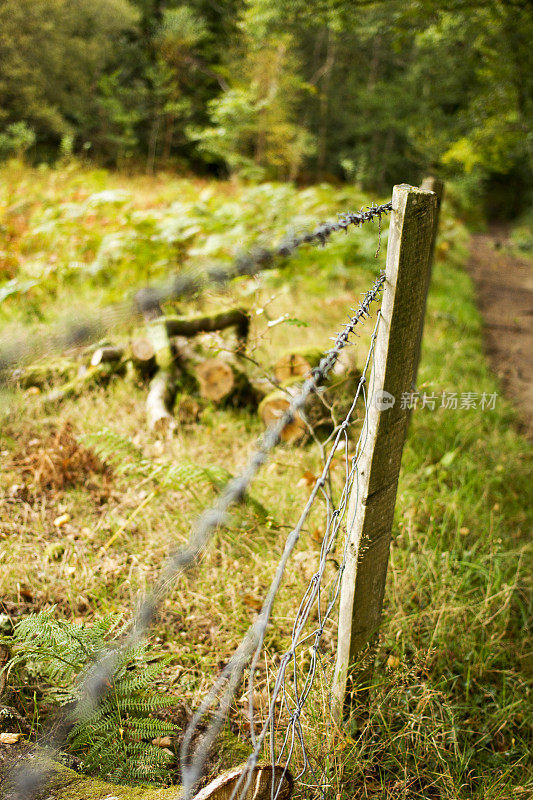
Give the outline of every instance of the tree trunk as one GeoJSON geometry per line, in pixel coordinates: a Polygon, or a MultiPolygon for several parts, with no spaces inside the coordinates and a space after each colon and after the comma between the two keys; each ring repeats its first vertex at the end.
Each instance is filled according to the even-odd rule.
{"type": "Polygon", "coordinates": [[[332,30],[328,30],[326,64],[326,68],[324,72],[324,82],[321,88],[319,111],[318,149],[317,160],[317,177],[319,181],[322,177],[326,162],[329,107],[329,93],[331,85],[332,70],[335,62],[336,46],[335,35],[332,30]]]}

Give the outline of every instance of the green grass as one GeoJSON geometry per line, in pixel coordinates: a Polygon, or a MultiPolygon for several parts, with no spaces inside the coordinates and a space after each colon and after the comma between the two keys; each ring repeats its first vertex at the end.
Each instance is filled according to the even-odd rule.
{"type": "MultiPolygon", "coordinates": [[[[474,305],[472,286],[463,269],[468,234],[445,211],[430,297],[419,383],[421,392],[498,393],[495,409],[416,409],[404,454],[372,704],[343,734],[335,733],[322,709],[334,658],[334,629],[326,631],[325,676],[319,680],[303,722],[313,758],[328,773],[330,798],[437,798],[444,800],[526,798],[533,787],[528,756],[531,745],[531,661],[527,625],[531,612],[528,495],[531,479],[531,448],[517,431],[515,415],[483,358],[480,319],[474,305]]],[[[217,465],[234,473],[244,464],[262,427],[250,412],[204,408],[200,425],[180,425],[174,436],[157,440],[147,432],[144,417],[145,389],[120,378],[61,404],[51,414],[36,397],[21,392],[4,416],[0,437],[4,465],[0,514],[0,590],[3,598],[25,613],[57,602],[64,616],[88,620],[116,611],[127,613],[156,574],[170,546],[185,541],[194,518],[215,493],[211,482],[202,480],[162,487],[150,466],[163,471],[184,460],[205,467],[217,465]],[[78,475],[66,489],[43,486],[23,461],[51,445],[50,432],[68,421],[86,447],[105,426],[134,444],[122,465],[104,474],[78,475]],[[53,521],[66,512],[71,519],[59,529],[53,521]],[[117,532],[116,540],[102,553],[101,548],[117,532]]],[[[282,235],[292,218],[299,227],[368,201],[355,190],[321,186],[299,191],[289,186],[219,183],[172,178],[132,178],[79,169],[37,172],[12,164],[0,173],[0,195],[4,213],[3,276],[18,288],[0,306],[0,319],[11,334],[25,324],[54,321],[73,306],[120,300],[133,288],[177,268],[202,265],[208,258],[226,260],[255,239],[282,235]],[[114,191],[95,202],[95,193],[114,191]]],[[[316,474],[321,458],[312,446],[279,449],[257,479],[252,493],[268,512],[267,519],[250,503],[238,508],[194,569],[169,597],[154,633],[154,647],[173,656],[165,677],[167,690],[194,707],[253,619],[283,549],[284,538],[308,496],[304,473],[316,474]]],[[[287,268],[255,281],[243,280],[224,293],[206,295],[184,309],[245,303],[253,313],[251,348],[256,376],[267,374],[276,354],[292,343],[328,347],[331,336],[384,260],[386,237],[376,262],[376,228],[369,226],[334,239],[326,248],[302,251],[287,268]],[[286,314],[307,324],[266,324],[286,314]]],[[[306,529],[278,602],[266,646],[271,659],[287,645],[299,594],[314,571],[318,550],[310,531],[322,524],[318,510],[306,529]]],[[[266,702],[271,661],[257,674],[259,704],[266,702]]],[[[247,731],[243,705],[237,702],[231,711],[232,731],[247,731]]],[[[359,362],[364,358],[368,331],[356,346],[359,362]]],[[[20,691],[19,701],[31,714],[33,699],[20,691]]],[[[300,786],[297,797],[314,796],[300,786]]]]}

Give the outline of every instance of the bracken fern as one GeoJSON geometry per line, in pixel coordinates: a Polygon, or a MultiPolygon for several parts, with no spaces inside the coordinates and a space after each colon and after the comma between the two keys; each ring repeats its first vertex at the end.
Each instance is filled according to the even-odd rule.
{"type": "MultiPolygon", "coordinates": [[[[104,427],[98,431],[81,437],[84,444],[89,445],[102,461],[112,467],[119,474],[129,475],[151,480],[161,488],[179,490],[200,484],[209,484],[216,489],[222,488],[234,475],[226,469],[218,465],[203,466],[190,462],[167,464],[155,464],[150,459],[146,459],[139,448],[127,437],[119,434],[108,427],[104,427]]],[[[251,495],[247,495],[247,502],[262,516],[267,516],[268,512],[261,503],[251,495]]]]}
{"type": "MultiPolygon", "coordinates": [[[[175,734],[175,725],[152,716],[158,710],[176,704],[177,699],[154,691],[151,687],[165,665],[165,660],[153,661],[146,644],[139,644],[122,655],[107,694],[97,709],[75,721],[68,735],[69,750],[81,758],[86,772],[97,772],[107,779],[118,782],[157,781],[168,779],[172,753],[151,743],[154,738],[175,734]]],[[[65,706],[80,700],[76,678],[108,648],[110,635],[119,636],[124,633],[118,615],[108,615],[89,625],[79,624],[55,617],[53,608],[27,617],[15,626],[10,671],[16,667],[46,683],[44,697],[65,706]]]]}

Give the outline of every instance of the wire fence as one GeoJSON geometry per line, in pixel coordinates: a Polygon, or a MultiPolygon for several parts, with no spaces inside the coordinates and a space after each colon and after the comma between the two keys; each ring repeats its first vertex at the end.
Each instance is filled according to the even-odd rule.
{"type": "MultiPolygon", "coordinates": [[[[252,751],[232,793],[231,800],[245,798],[265,747],[272,767],[272,800],[280,796],[282,784],[296,753],[300,751],[298,779],[309,770],[314,787],[324,793],[326,776],[309,755],[301,717],[318,675],[326,669],[321,652],[321,643],[336,606],[346,559],[347,541],[338,542],[343,525],[349,528],[348,503],[367,436],[366,413],[354,453],[349,433],[360,397],[367,408],[367,377],[372,364],[380,315],[378,311],[368,353],[349,411],[321,447],[323,468],[298,519],[287,539],[263,606],[241,643],[201,703],[184,734],[181,749],[182,799],[191,800],[205,769],[208,756],[248,669],[247,687],[249,730],[252,751]],[[280,660],[265,714],[256,710],[254,676],[264,650],[265,635],[286,569],[312,508],[323,503],[325,527],[317,568],[299,601],[293,622],[290,645],[280,660]],[[344,479],[341,489],[334,489],[331,464],[342,448],[344,457],[344,479]],[[328,558],[340,551],[338,571],[326,580],[328,558]],[[307,647],[310,658],[305,671],[300,674],[298,655],[307,647]],[[274,766],[282,763],[281,773],[274,766]]],[[[150,594],[143,600],[133,618],[128,636],[121,642],[110,647],[96,663],[89,665],[80,680],[78,705],[58,724],[41,736],[38,742],[51,757],[62,747],[70,723],[89,718],[106,695],[122,655],[144,639],[162,603],[182,573],[195,564],[216,530],[227,522],[229,507],[243,499],[252,481],[297,415],[303,416],[310,396],[317,396],[343,349],[349,345],[357,327],[371,316],[374,304],[379,300],[386,276],[381,273],[366,293],[316,368],[312,369],[281,419],[261,437],[244,470],[227,484],[211,507],[205,510],[193,528],[187,545],[170,554],[150,594]]],[[[357,214],[342,214],[337,221],[319,226],[311,233],[294,237],[275,249],[236,260],[232,274],[208,272],[209,282],[222,283],[237,275],[251,274],[272,265],[277,258],[289,256],[303,244],[326,243],[332,234],[381,216],[393,208],[390,202],[357,214]]],[[[11,796],[21,800],[32,800],[48,781],[52,766],[47,758],[24,761],[10,776],[11,796]]],[[[142,312],[177,294],[178,279],[164,290],[145,289],[142,312]]],[[[198,280],[181,276],[180,292],[197,291],[202,288],[198,280]]],[[[0,367],[9,368],[21,361],[0,350],[0,367]]],[[[57,348],[66,342],[55,335],[47,342],[57,348]]]]}
{"type": "MultiPolygon", "coordinates": [[[[365,417],[354,454],[350,457],[348,429],[361,394],[366,408],[365,384],[372,362],[380,316],[378,312],[366,361],[349,412],[324,444],[324,460],[322,472],[316,480],[300,517],[288,536],[265,602],[255,622],[200,706],[185,733],[181,750],[181,760],[184,789],[183,798],[189,800],[193,790],[203,773],[209,752],[223,724],[232,701],[241,682],[246,665],[250,662],[247,691],[250,734],[253,750],[231,796],[231,800],[244,798],[252,780],[253,770],[258,762],[267,736],[270,762],[274,768],[277,763],[284,762],[284,768],[276,786],[276,772],[272,773],[272,797],[277,799],[297,746],[301,749],[302,769],[295,777],[296,781],[310,768],[317,789],[323,786],[323,777],[312,768],[307,752],[301,718],[319,669],[325,670],[320,648],[323,635],[337,602],[346,559],[347,539],[341,545],[341,563],[330,586],[323,585],[328,557],[335,551],[342,526],[350,527],[347,520],[348,502],[357,472],[358,461],[366,440],[367,430],[365,417]],[[281,658],[274,685],[271,690],[265,719],[260,723],[260,731],[256,733],[256,710],[254,706],[254,677],[262,652],[267,628],[286,568],[314,504],[321,499],[324,503],[326,524],[317,567],[299,602],[292,627],[291,644],[281,658]],[[332,459],[339,454],[339,446],[344,449],[345,477],[339,500],[335,500],[331,477],[332,459]],[[191,753],[195,735],[213,705],[219,703],[200,742],[191,753]],[[297,654],[310,642],[310,661],[305,675],[300,676],[297,654]],[[312,609],[316,609],[317,623],[311,630],[305,631],[312,609]],[[287,672],[292,669],[292,686],[287,685],[287,672]],[[281,745],[276,750],[276,742],[281,731],[281,745]],[[325,609],[322,597],[326,593],[325,609]]],[[[383,282],[381,276],[372,289],[378,291],[383,282]]]]}

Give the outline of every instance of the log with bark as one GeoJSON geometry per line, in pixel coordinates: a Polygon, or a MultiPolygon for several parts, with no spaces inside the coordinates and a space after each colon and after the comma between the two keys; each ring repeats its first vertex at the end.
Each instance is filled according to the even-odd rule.
{"type": "Polygon", "coordinates": [[[176,384],[177,380],[175,358],[167,331],[165,317],[150,320],[147,324],[147,336],[153,347],[155,363],[158,369],[151,381],[146,403],[146,412],[149,431],[162,433],[173,427],[174,421],[172,410],[176,392],[176,384]]]}
{"type": "Polygon", "coordinates": [[[166,317],[161,317],[160,319],[156,319],[149,322],[146,327],[147,337],[153,348],[155,361],[159,369],[170,371],[174,369],[175,355],[173,351],[166,325],[166,317]]]}
{"type": "MultiPolygon", "coordinates": [[[[172,413],[177,387],[184,391],[189,388],[205,400],[237,406],[257,404],[260,393],[252,386],[238,358],[245,346],[250,324],[249,314],[242,308],[236,307],[201,315],[164,317],[160,305],[148,303],[146,307],[144,335],[136,337],[126,346],[115,346],[107,342],[102,342],[85,352],[90,366],[80,369],[76,362],[64,360],[56,364],[40,365],[20,372],[16,378],[22,386],[44,386],[59,375],[68,378],[68,382],[46,395],[45,402],[55,402],[80,393],[90,384],[106,382],[112,374],[125,372],[151,382],[146,403],[147,425],[152,430],[166,430],[173,419],[172,413]],[[199,335],[223,330],[234,327],[238,343],[237,355],[226,358],[207,358],[201,342],[191,346],[188,340],[199,335]]],[[[195,400],[191,407],[184,403],[182,418],[190,420],[198,417],[200,409],[195,400]]]]}
{"type": "MultiPolygon", "coordinates": [[[[169,339],[177,337],[191,338],[201,333],[206,333],[223,330],[231,327],[235,328],[240,350],[245,345],[249,329],[250,321],[249,313],[240,308],[234,308],[207,315],[200,315],[187,317],[177,316],[169,316],[153,320],[151,324],[164,324],[166,331],[166,335],[169,339]]],[[[151,377],[156,370],[156,348],[153,342],[153,331],[151,336],[139,337],[132,340],[130,347],[130,354],[132,362],[142,377],[151,377]]],[[[177,345],[178,355],[181,345],[177,345]]]]}
{"type": "Polygon", "coordinates": [[[70,380],[74,378],[80,365],[71,359],[60,359],[41,364],[37,364],[20,369],[14,370],[10,377],[15,382],[23,389],[34,387],[42,388],[57,381],[59,379],[66,380],[70,380]]]}
{"type": "MultiPolygon", "coordinates": [[[[179,800],[183,795],[183,788],[178,785],[165,788],[144,784],[140,786],[125,786],[82,774],[48,758],[44,750],[36,748],[31,761],[33,767],[41,765],[46,769],[49,781],[44,795],[40,792],[39,797],[55,798],[53,800],[82,800],[111,798],[118,800],[179,800]]],[[[244,800],[270,800],[274,792],[279,800],[291,800],[294,782],[290,771],[282,765],[262,764],[254,767],[249,789],[245,793],[244,800]]],[[[230,800],[244,771],[245,765],[240,766],[227,770],[208,783],[204,788],[194,792],[191,800],[230,800]]],[[[10,776],[4,773],[14,766],[14,774],[18,767],[14,764],[15,756],[11,762],[7,758],[0,766],[0,781],[3,787],[5,800],[19,800],[20,794],[16,798],[10,781],[10,776]]]]}
{"type": "Polygon", "coordinates": [[[95,366],[83,367],[80,369],[77,376],[62,386],[47,393],[44,398],[44,403],[53,403],[58,402],[73,396],[77,396],[87,388],[94,384],[103,385],[107,383],[114,374],[123,374],[125,370],[125,362],[102,362],[95,366]]]}
{"type": "Polygon", "coordinates": [[[207,315],[200,315],[188,317],[172,316],[166,317],[166,327],[169,337],[178,336],[191,337],[201,333],[206,333],[223,330],[234,326],[240,348],[244,347],[247,340],[250,324],[250,315],[243,309],[237,307],[207,315]]]}
{"type": "Polygon", "coordinates": [[[90,365],[94,367],[102,363],[111,363],[118,362],[124,357],[124,348],[112,346],[104,346],[96,349],[91,356],[90,365]]]}
{"type": "Polygon", "coordinates": [[[151,380],[146,402],[146,411],[148,427],[151,431],[162,433],[171,428],[174,423],[174,418],[171,412],[176,392],[176,379],[173,373],[163,370],[159,370],[151,380]]]}

